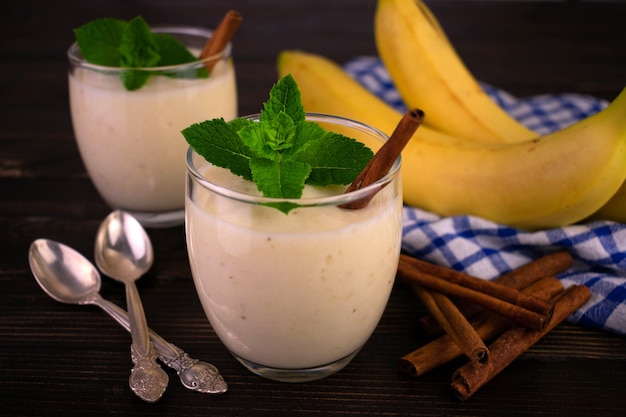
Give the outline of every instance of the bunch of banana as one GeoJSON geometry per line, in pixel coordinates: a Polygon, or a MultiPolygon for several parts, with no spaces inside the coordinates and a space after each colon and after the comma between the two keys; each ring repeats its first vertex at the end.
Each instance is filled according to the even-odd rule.
{"type": "Polygon", "coordinates": [[[437,20],[428,7],[420,0],[378,0],[374,24],[377,50],[403,100],[409,108],[417,107],[425,110],[428,115],[424,123],[442,131],[470,141],[494,143],[511,143],[536,138],[536,134],[510,116],[486,94],[460,58],[437,20]]]}
{"type": "MultiPolygon", "coordinates": [[[[405,103],[410,107],[417,106],[427,110],[429,115],[425,123],[438,129],[464,139],[481,143],[511,143],[532,139],[535,134],[507,114],[486,95],[457,53],[435,16],[422,0],[379,0],[375,17],[375,34],[378,51],[405,103]]],[[[626,222],[626,182],[611,199],[593,215],[593,219],[604,219],[626,222]]]]}
{"type": "MultiPolygon", "coordinates": [[[[406,203],[446,216],[461,214],[477,215],[500,223],[528,229],[548,228],[566,225],[582,220],[598,210],[611,198],[626,179],[626,88],[620,95],[604,110],[567,128],[545,136],[513,143],[479,143],[422,126],[417,131],[403,152],[403,190],[406,203]]],[[[281,77],[289,73],[297,80],[305,109],[310,112],[328,113],[363,121],[391,135],[401,116],[345,73],[337,64],[321,56],[297,51],[283,51],[278,58],[278,71],[281,77]]],[[[427,120],[430,116],[428,110],[423,106],[427,120]]]]}

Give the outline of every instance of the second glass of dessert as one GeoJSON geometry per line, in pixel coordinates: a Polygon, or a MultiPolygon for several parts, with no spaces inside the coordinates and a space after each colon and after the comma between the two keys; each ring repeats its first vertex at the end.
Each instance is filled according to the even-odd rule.
{"type": "MultiPolygon", "coordinates": [[[[73,127],[80,154],[92,181],[102,198],[113,208],[125,210],[134,215],[145,227],[164,227],[181,224],[184,220],[185,153],[188,146],[181,134],[183,128],[210,117],[222,117],[228,120],[237,116],[237,100],[236,83],[230,43],[218,54],[180,64],[169,64],[166,58],[154,66],[141,68],[114,67],[89,63],[83,55],[78,42],[69,48],[69,92],[73,127]]],[[[178,40],[194,57],[198,57],[213,32],[201,27],[152,27],[154,37],[168,35],[178,40]]]]}

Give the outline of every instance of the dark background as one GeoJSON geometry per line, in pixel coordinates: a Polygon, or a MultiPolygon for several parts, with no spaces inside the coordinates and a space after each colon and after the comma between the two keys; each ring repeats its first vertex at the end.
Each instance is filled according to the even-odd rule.
{"type": "MultiPolygon", "coordinates": [[[[26,254],[31,241],[40,237],[61,240],[92,259],[93,241],[99,223],[109,212],[88,179],[74,143],[68,106],[66,51],[73,39],[72,29],[93,19],[106,16],[129,19],[141,14],[149,23],[215,26],[228,9],[238,9],[245,18],[234,42],[241,114],[256,113],[276,79],[275,58],[282,49],[298,49],[321,54],[341,63],[358,56],[376,55],[373,32],[374,0],[232,0],[85,0],[81,1],[25,0],[1,2],[0,18],[0,416],[280,416],[413,416],[623,416],[626,411],[626,338],[563,323],[464,404],[452,398],[448,386],[451,374],[464,360],[460,359],[415,380],[398,372],[397,359],[426,342],[416,331],[415,320],[424,310],[410,290],[397,284],[378,330],[355,360],[339,374],[318,382],[292,385],[267,381],[250,374],[231,358],[210,328],[197,299],[190,276],[182,227],[150,231],[156,258],[153,269],[138,282],[150,326],[194,356],[215,363],[231,386],[228,394],[216,398],[184,390],[171,372],[169,389],[159,404],[144,404],[128,390],[130,337],[98,308],[70,306],[54,302],[41,291],[30,274],[26,254]]],[[[610,100],[626,85],[626,2],[527,1],[428,1],[461,55],[477,78],[520,96],[566,92],[589,94],[610,100]]],[[[118,304],[125,304],[122,285],[104,278],[102,294],[118,304]]]]}

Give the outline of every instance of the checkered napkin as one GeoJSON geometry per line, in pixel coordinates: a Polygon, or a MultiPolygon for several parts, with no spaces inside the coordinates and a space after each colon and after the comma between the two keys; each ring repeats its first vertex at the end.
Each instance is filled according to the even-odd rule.
{"type": "MultiPolygon", "coordinates": [[[[568,318],[569,322],[626,335],[626,224],[602,221],[532,232],[527,232],[471,216],[442,217],[417,208],[405,206],[403,216],[403,249],[416,257],[487,279],[492,279],[547,253],[567,249],[575,258],[573,267],[558,276],[564,285],[583,284],[589,287],[592,293],[592,299],[568,318]]],[[[576,94],[557,94],[518,99],[503,91],[488,85],[482,85],[487,93],[510,114],[536,132],[543,134],[559,129],[606,107],[607,103],[592,97],[576,94]]],[[[348,62],[344,68],[354,78],[375,94],[401,112],[405,112],[406,108],[381,62],[377,58],[363,57],[348,62]]]]}

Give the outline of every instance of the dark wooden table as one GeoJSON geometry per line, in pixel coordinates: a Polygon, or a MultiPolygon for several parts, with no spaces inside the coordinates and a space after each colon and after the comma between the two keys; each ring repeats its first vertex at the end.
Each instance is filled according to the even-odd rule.
{"type": "MultiPolygon", "coordinates": [[[[150,326],[194,356],[217,364],[231,389],[223,396],[210,396],[184,390],[173,373],[167,394],[157,404],[142,403],[128,388],[130,337],[98,308],[63,305],[47,297],[36,284],[27,264],[27,249],[32,240],[43,237],[64,241],[92,259],[95,230],[109,211],[90,183],[75,146],[68,108],[65,52],[73,39],[72,28],[100,16],[131,18],[141,13],[149,22],[214,26],[228,8],[237,8],[246,18],[234,42],[242,114],[256,112],[276,78],[275,57],[281,49],[294,48],[322,54],[342,63],[359,55],[374,55],[373,16],[376,0],[319,0],[306,2],[274,0],[203,1],[199,0],[71,1],[21,0],[1,3],[0,122],[0,415],[5,416],[259,416],[322,416],[326,415],[427,416],[622,416],[626,414],[626,337],[564,324],[560,325],[468,401],[459,403],[448,390],[451,374],[463,361],[454,362],[415,380],[398,372],[397,359],[425,342],[416,331],[415,318],[425,310],[407,288],[397,284],[379,328],[356,359],[341,372],[322,381],[304,384],[286,384],[264,380],[244,370],[227,352],[213,333],[199,304],[190,275],[182,227],[149,231],[157,256],[152,270],[138,282],[150,326]]],[[[611,99],[626,85],[626,3],[431,1],[432,7],[470,68],[481,79],[520,96],[558,92],[578,92],[611,99]]],[[[123,286],[105,278],[102,294],[118,304],[124,305],[123,286]]]]}

